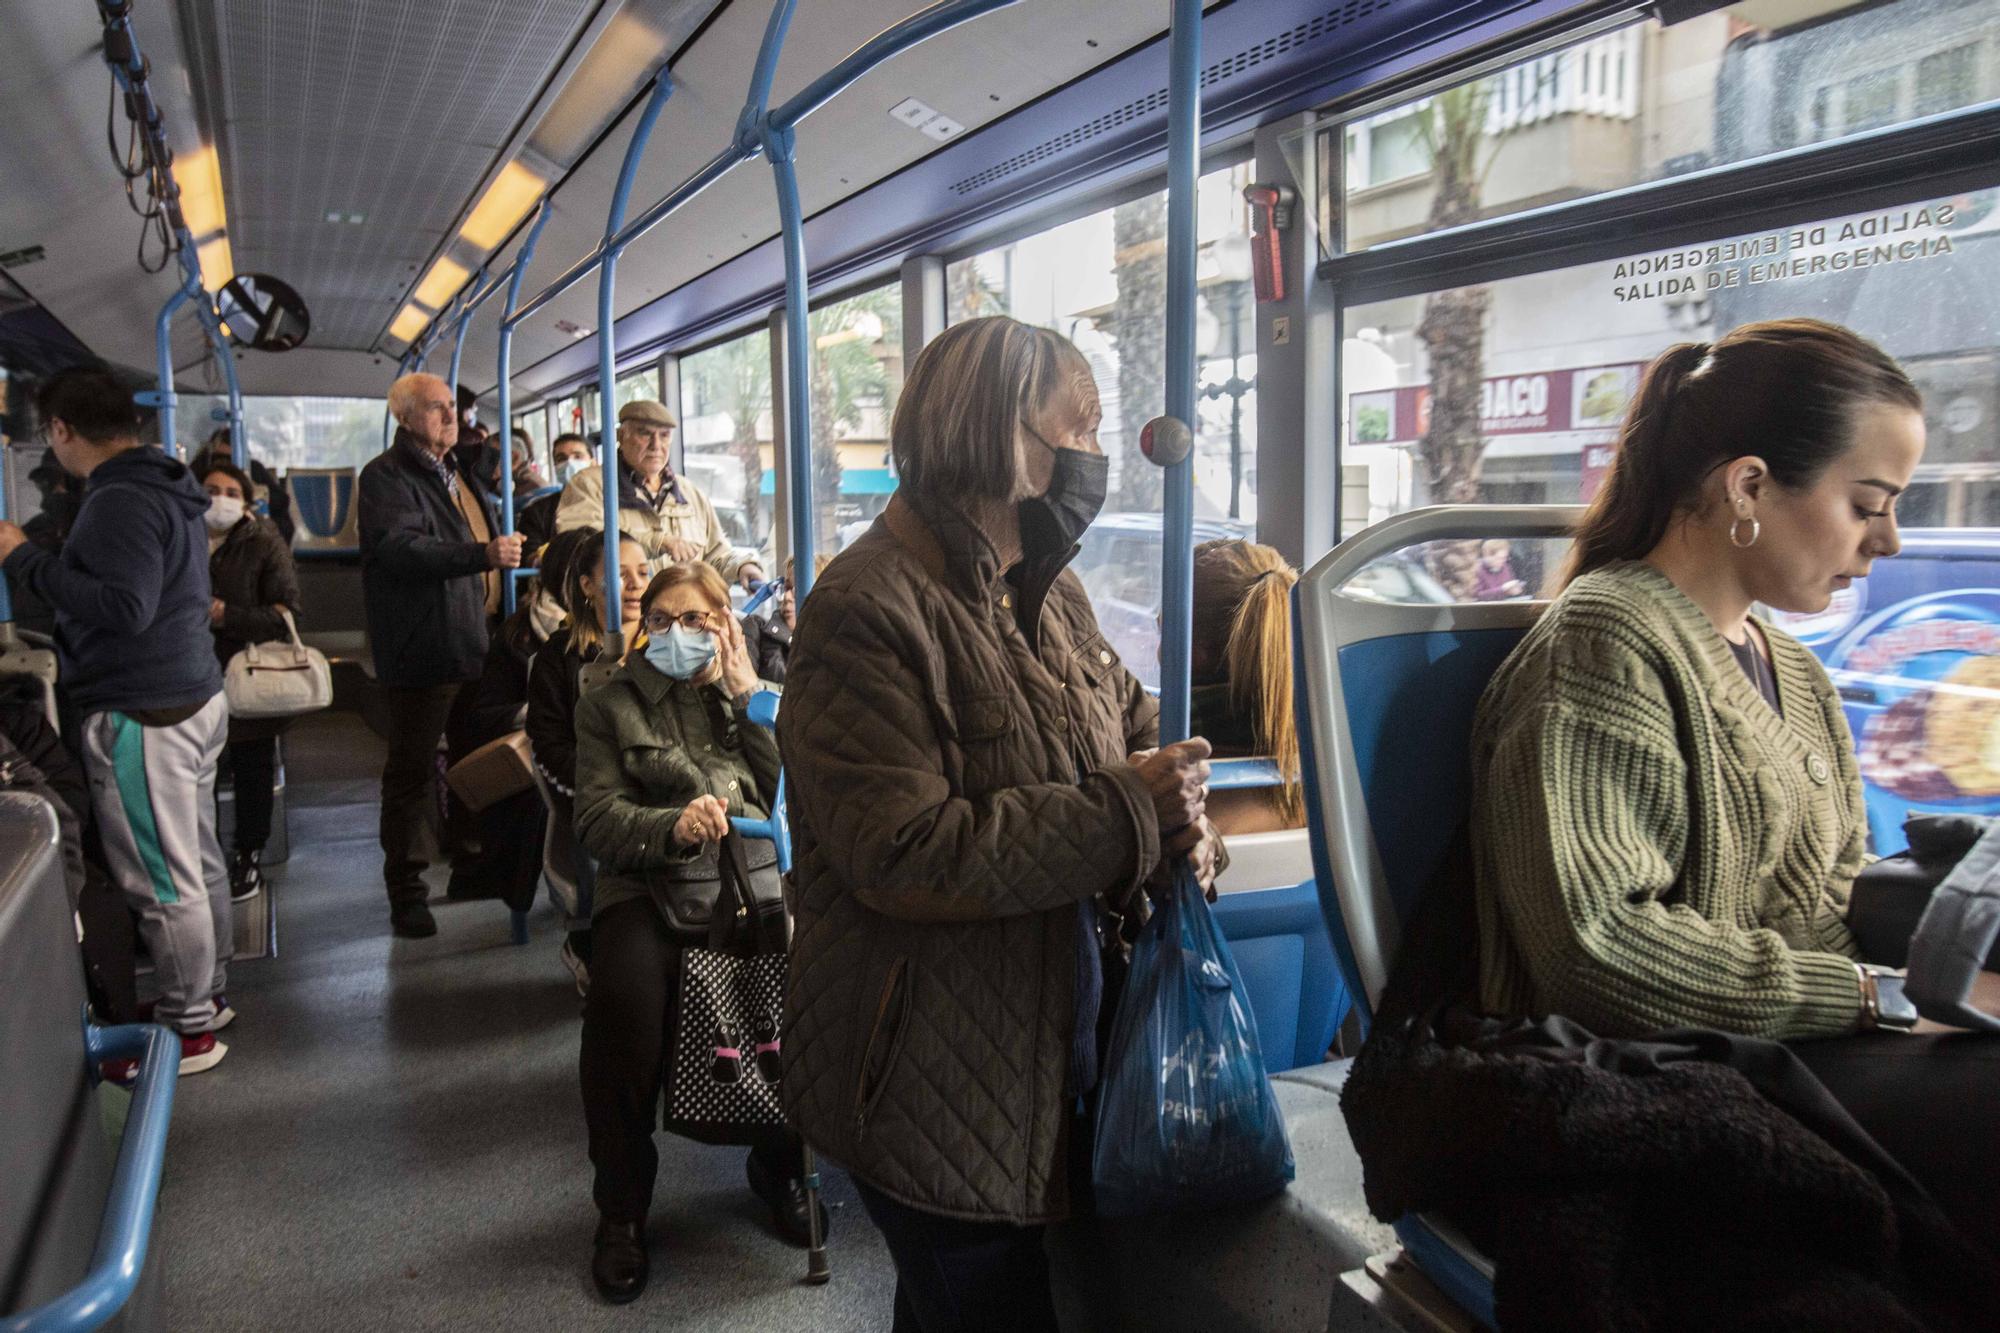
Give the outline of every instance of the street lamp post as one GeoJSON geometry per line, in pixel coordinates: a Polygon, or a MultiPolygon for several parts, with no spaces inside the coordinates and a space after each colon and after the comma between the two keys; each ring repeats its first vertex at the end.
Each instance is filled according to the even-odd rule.
{"type": "Polygon", "coordinates": [[[1214,402],[1226,396],[1230,401],[1230,435],[1229,439],[1230,483],[1228,515],[1232,520],[1240,519],[1243,470],[1242,399],[1255,388],[1255,381],[1244,379],[1241,372],[1243,314],[1251,283],[1251,257],[1248,237],[1233,231],[1219,238],[1210,249],[1217,277],[1210,291],[1219,298],[1227,328],[1230,375],[1226,382],[1202,387],[1201,396],[1214,402]]]}
{"type": "Polygon", "coordinates": [[[1205,385],[1201,391],[1202,396],[1212,401],[1227,397],[1230,401],[1230,486],[1228,515],[1232,520],[1241,518],[1240,499],[1243,473],[1242,442],[1242,400],[1255,386],[1253,380],[1245,380],[1240,373],[1242,349],[1241,327],[1243,306],[1249,281],[1233,279],[1216,284],[1223,299],[1229,339],[1230,376],[1224,383],[1205,385]]]}

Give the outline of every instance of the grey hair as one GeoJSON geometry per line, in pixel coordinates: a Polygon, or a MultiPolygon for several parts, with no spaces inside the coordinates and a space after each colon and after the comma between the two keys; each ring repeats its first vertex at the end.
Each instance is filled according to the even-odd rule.
{"type": "Polygon", "coordinates": [[[390,414],[399,424],[407,426],[409,416],[416,409],[418,396],[426,387],[433,386],[442,389],[449,395],[450,391],[448,383],[440,376],[424,372],[414,372],[398,378],[390,388],[387,395],[387,403],[390,414]]]}

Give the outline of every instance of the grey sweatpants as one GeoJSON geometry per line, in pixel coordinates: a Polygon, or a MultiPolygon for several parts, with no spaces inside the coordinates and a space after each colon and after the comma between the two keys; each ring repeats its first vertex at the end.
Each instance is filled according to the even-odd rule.
{"type": "Polygon", "coordinates": [[[140,932],[153,959],[160,993],[156,1021],[185,1034],[211,1030],[216,1014],[213,997],[223,989],[233,936],[227,869],[217,837],[214,792],[217,762],[227,737],[227,705],[220,692],[190,718],[168,727],[145,726],[123,713],[108,710],[85,716],[81,731],[83,758],[108,866],[140,918],[140,932]]]}

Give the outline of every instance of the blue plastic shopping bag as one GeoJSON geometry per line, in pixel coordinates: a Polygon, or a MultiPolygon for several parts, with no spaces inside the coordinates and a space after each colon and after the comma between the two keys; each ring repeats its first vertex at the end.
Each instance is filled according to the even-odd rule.
{"type": "Polygon", "coordinates": [[[1206,1209],[1263,1198],[1282,1190],[1295,1174],[1292,1154],[1260,1052],[1256,1028],[1240,975],[1191,872],[1180,869],[1172,891],[1140,933],[1110,1040],[1094,1147],[1093,1174],[1098,1213],[1111,1217],[1206,1209]]]}

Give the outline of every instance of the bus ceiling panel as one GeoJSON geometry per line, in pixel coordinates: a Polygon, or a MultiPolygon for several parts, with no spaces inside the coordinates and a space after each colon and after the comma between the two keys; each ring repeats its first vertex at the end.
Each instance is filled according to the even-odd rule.
{"type": "MultiPolygon", "coordinates": [[[[1043,213],[1062,211],[1159,169],[1165,164],[1168,6],[1107,3],[1066,7],[1058,23],[1040,3],[1000,11],[939,42],[975,42],[979,55],[1046,65],[1065,43],[1089,41],[1097,15],[1143,21],[1144,33],[1124,43],[1085,47],[1091,65],[1042,80],[1050,91],[898,170],[869,172],[873,185],[826,195],[809,134],[818,117],[801,127],[799,165],[807,200],[807,250],[816,294],[892,273],[907,254],[950,252],[1043,213]]],[[[1552,0],[1261,0],[1209,8],[1203,23],[1204,142],[1211,147],[1244,137],[1254,128],[1378,79],[1400,75],[1531,26],[1601,12],[1611,6],[1552,0]]],[[[783,268],[771,206],[761,242],[687,280],[667,283],[668,295],[620,317],[620,352],[655,346],[685,348],[747,323],[782,300],[783,268]]],[[[595,373],[591,349],[550,347],[546,342],[516,352],[516,391],[526,396],[561,391],[595,373]]],[[[844,147],[857,152],[883,141],[880,130],[863,123],[844,147]]],[[[820,114],[829,139],[839,138],[838,101],[820,114]]],[[[873,78],[922,62],[929,47],[921,47],[873,78]]]]}
{"type": "Polygon", "coordinates": [[[491,0],[476,6],[409,4],[396,0],[290,0],[280,5],[180,0],[179,11],[218,148],[236,266],[272,272],[299,290],[312,312],[316,345],[369,348],[395,311],[398,300],[441,241],[454,234],[469,202],[495,166],[496,148],[508,143],[598,8],[594,0],[491,0]]]}
{"type": "MultiPolygon", "coordinates": [[[[959,139],[1158,35],[1167,23],[1167,6],[1086,0],[1053,8],[1047,0],[1035,0],[935,37],[877,67],[799,124],[797,164],[807,212],[821,212],[892,174],[950,147],[959,139]],[[889,113],[911,99],[923,105],[911,117],[938,116],[925,126],[900,122],[889,113]]],[[[677,88],[644,158],[631,216],[687,179],[731,139],[770,6],[762,2],[726,8],[672,67],[677,88]]],[[[771,241],[779,225],[767,169],[741,167],[634,243],[619,266],[621,322],[634,310],[771,241]]],[[[774,103],[806,86],[876,33],[923,7],[914,0],[848,0],[840,4],[802,5],[793,22],[774,87],[774,103]]],[[[556,357],[569,376],[594,366],[594,349],[579,345],[574,368],[558,320],[594,330],[594,283],[586,282],[525,322],[517,335],[514,363],[527,368],[556,357]]],[[[629,130],[621,125],[555,195],[559,214],[574,209],[601,222],[629,130]]],[[[528,289],[546,286],[589,252],[599,236],[580,246],[557,234],[554,222],[539,249],[528,289]]],[[[468,367],[492,367],[493,330],[475,327],[465,356],[468,367]]],[[[529,397],[555,382],[543,373],[517,369],[517,391],[529,397]]]]}

